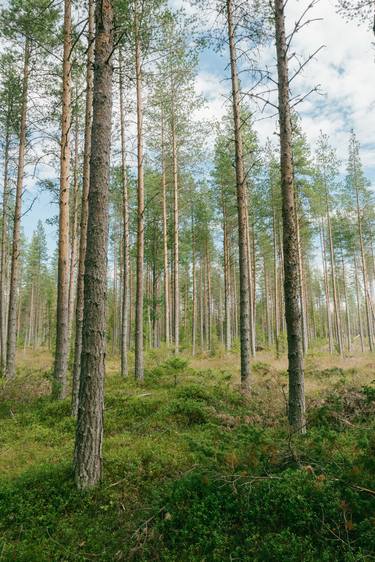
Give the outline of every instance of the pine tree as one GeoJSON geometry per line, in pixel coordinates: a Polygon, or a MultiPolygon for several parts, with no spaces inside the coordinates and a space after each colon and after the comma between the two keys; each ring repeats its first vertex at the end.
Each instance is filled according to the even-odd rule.
{"type": "Polygon", "coordinates": [[[83,320],[81,375],[74,459],[75,480],[78,488],[83,489],[94,486],[100,481],[102,467],[102,456],[105,354],[106,347],[105,332],[106,327],[107,245],[108,213],[108,197],[110,162],[112,105],[112,66],[113,44],[113,8],[110,0],[96,1],[95,20],[95,53],[93,99],[93,113],[90,168],[90,184],[88,209],[87,244],[85,260],[84,313],[83,320]]]}

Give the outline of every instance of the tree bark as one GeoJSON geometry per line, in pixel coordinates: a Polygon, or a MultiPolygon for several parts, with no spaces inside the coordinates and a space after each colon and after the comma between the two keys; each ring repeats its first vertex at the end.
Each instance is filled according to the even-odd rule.
{"type": "Polygon", "coordinates": [[[360,334],[361,351],[364,352],[364,340],[363,327],[361,309],[360,297],[359,284],[357,268],[357,260],[355,252],[354,254],[354,269],[355,281],[356,295],[357,309],[358,319],[358,323],[360,334]]]}
{"type": "Polygon", "coordinates": [[[70,184],[70,144],[69,140],[71,125],[71,60],[72,38],[71,0],[64,0],[64,39],[63,72],[62,108],[61,129],[60,178],[59,209],[58,272],[57,303],[56,330],[56,344],[52,391],[52,396],[56,399],[64,399],[67,391],[67,376],[69,345],[69,206],[70,184]]]}
{"type": "Polygon", "coordinates": [[[369,292],[368,287],[368,279],[366,259],[364,247],[363,236],[363,231],[361,211],[360,209],[359,192],[357,182],[355,186],[356,204],[357,220],[358,234],[360,250],[363,285],[364,289],[365,306],[367,326],[367,333],[368,337],[369,349],[371,352],[374,351],[374,346],[372,330],[371,309],[371,301],[369,292]]]}
{"type": "Polygon", "coordinates": [[[1,251],[0,274],[0,373],[3,374],[5,369],[6,331],[6,310],[7,300],[6,302],[7,288],[8,248],[8,216],[9,194],[9,169],[10,127],[8,114],[6,126],[4,149],[4,160],[3,165],[4,169],[3,180],[2,220],[1,233],[1,251]]]}
{"type": "Polygon", "coordinates": [[[278,359],[280,354],[279,343],[280,326],[279,323],[279,298],[278,275],[278,256],[277,247],[276,224],[276,214],[274,200],[274,194],[272,188],[272,225],[273,247],[273,254],[274,266],[273,270],[274,278],[274,332],[275,344],[276,358],[278,359]]]}
{"type": "Polygon", "coordinates": [[[170,342],[170,314],[169,301],[170,297],[169,292],[169,277],[168,254],[168,237],[167,214],[167,205],[166,182],[165,159],[164,130],[164,122],[162,114],[161,131],[161,143],[162,187],[162,201],[163,223],[163,262],[164,284],[164,336],[166,345],[169,346],[170,342]]]}
{"type": "Polygon", "coordinates": [[[192,239],[192,297],[192,356],[195,356],[196,352],[196,313],[197,307],[196,284],[196,260],[195,239],[194,216],[192,209],[192,223],[191,227],[192,239]]]}
{"type": "Polygon", "coordinates": [[[285,310],[287,330],[288,351],[289,391],[289,423],[295,432],[305,432],[305,409],[303,352],[301,337],[302,328],[299,295],[300,290],[297,230],[295,204],[294,174],[292,156],[292,132],[289,93],[288,57],[285,28],[284,0],[274,0],[275,14],[276,47],[277,55],[280,139],[280,155],[282,198],[284,260],[284,278],[285,310]]]}
{"type": "MultiPolygon", "coordinates": [[[[79,226],[78,222],[79,216],[79,183],[78,179],[79,163],[79,121],[78,108],[76,108],[74,140],[74,153],[73,176],[73,194],[72,209],[71,232],[69,278],[69,296],[68,301],[69,305],[68,312],[68,325],[69,329],[68,334],[68,341],[70,341],[73,326],[74,306],[76,298],[76,272],[78,248],[78,244],[79,226]]],[[[78,97],[78,92],[75,93],[78,97]]]]}
{"type": "Polygon", "coordinates": [[[330,308],[331,306],[329,286],[328,280],[327,261],[326,252],[325,235],[324,231],[323,220],[322,221],[322,225],[320,231],[321,242],[323,263],[323,269],[324,283],[326,304],[327,316],[328,339],[329,341],[329,350],[332,355],[333,352],[333,342],[332,327],[331,312],[330,308]]]}
{"type": "Polygon", "coordinates": [[[26,139],[27,117],[28,85],[29,83],[29,64],[31,48],[30,41],[26,37],[24,49],[23,81],[22,86],[22,95],[20,119],[18,165],[17,176],[15,209],[13,227],[12,251],[10,281],[8,313],[7,348],[5,377],[11,380],[15,375],[15,366],[17,335],[17,291],[19,274],[20,258],[20,234],[22,207],[22,197],[25,161],[26,139]]]}
{"type": "Polygon", "coordinates": [[[144,349],[143,326],[143,288],[144,282],[143,278],[144,272],[144,181],[143,152],[143,110],[142,87],[142,78],[140,34],[138,18],[138,14],[135,15],[135,54],[136,76],[137,128],[137,157],[138,185],[137,202],[138,206],[137,213],[137,268],[136,275],[137,281],[136,294],[135,361],[135,378],[139,381],[143,381],[144,377],[144,349]]]}
{"type": "Polygon", "coordinates": [[[338,347],[339,354],[343,356],[342,328],[341,326],[340,309],[340,304],[338,296],[337,284],[336,267],[336,262],[335,251],[333,241],[332,228],[330,208],[328,196],[328,189],[326,183],[325,184],[326,214],[328,230],[329,242],[330,257],[331,267],[331,275],[333,295],[334,307],[335,319],[336,335],[338,347]]]}
{"type": "Polygon", "coordinates": [[[112,67],[111,58],[113,50],[113,15],[112,2],[108,0],[97,0],[95,18],[96,22],[92,135],[90,169],[90,184],[88,210],[87,244],[85,260],[84,313],[82,341],[81,377],[74,460],[75,481],[78,488],[83,489],[95,486],[101,478],[102,464],[102,454],[105,362],[106,338],[107,257],[108,233],[108,199],[110,164],[112,98],[112,67]]]}
{"type": "Polygon", "coordinates": [[[81,209],[79,258],[77,280],[77,288],[75,338],[73,373],[72,406],[72,415],[76,416],[78,411],[78,403],[82,345],[82,332],[84,297],[84,284],[85,260],[87,241],[88,203],[90,176],[91,133],[93,114],[93,79],[94,45],[95,19],[94,0],[89,0],[88,9],[88,42],[86,72],[86,91],[85,114],[85,131],[84,148],[83,171],[81,209]]]}
{"type": "Polygon", "coordinates": [[[174,266],[173,270],[174,278],[173,284],[174,296],[174,320],[173,325],[174,331],[173,335],[174,343],[174,352],[179,354],[179,339],[180,317],[180,305],[179,282],[179,196],[177,149],[176,128],[174,111],[174,106],[172,109],[172,150],[173,172],[173,260],[174,266]]]}
{"type": "Polygon", "coordinates": [[[239,249],[240,284],[240,331],[241,353],[241,386],[243,391],[247,392],[250,388],[250,325],[249,310],[250,305],[249,286],[249,272],[247,234],[247,196],[243,152],[243,143],[241,131],[240,106],[240,91],[237,66],[237,58],[235,42],[235,32],[233,20],[233,4],[232,0],[227,0],[226,4],[228,32],[230,56],[233,112],[235,143],[236,179],[238,223],[239,249]]]}
{"type": "Polygon", "coordinates": [[[226,351],[230,351],[232,345],[231,340],[231,309],[230,296],[231,292],[230,281],[230,259],[229,252],[228,233],[228,229],[226,213],[226,207],[223,201],[223,240],[224,272],[224,305],[225,311],[224,315],[225,333],[225,347],[226,351]]]}
{"type": "Polygon", "coordinates": [[[122,316],[121,339],[121,374],[124,378],[128,376],[128,342],[129,320],[129,304],[130,300],[129,296],[129,272],[130,258],[129,235],[129,212],[128,189],[128,181],[126,167],[126,146],[125,131],[124,94],[123,73],[121,51],[119,64],[120,80],[119,84],[120,96],[120,114],[121,136],[121,166],[123,197],[123,275],[122,298],[122,316]]]}

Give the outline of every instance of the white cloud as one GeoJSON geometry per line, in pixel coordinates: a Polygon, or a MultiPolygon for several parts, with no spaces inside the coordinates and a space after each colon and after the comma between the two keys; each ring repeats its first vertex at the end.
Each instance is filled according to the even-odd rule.
{"type": "MultiPolygon", "coordinates": [[[[363,146],[362,158],[368,174],[375,177],[375,160],[373,154],[375,143],[373,121],[372,117],[375,113],[375,98],[374,94],[375,74],[373,39],[371,30],[354,22],[346,22],[335,10],[336,0],[321,0],[309,13],[308,19],[323,18],[308,25],[295,36],[292,50],[303,60],[324,44],[325,46],[297,78],[293,86],[294,93],[307,92],[319,84],[322,95],[312,94],[298,109],[302,117],[303,128],[310,142],[314,143],[321,130],[329,134],[332,144],[337,148],[341,161],[346,159],[348,137],[352,128],[356,131],[359,140],[363,146]]],[[[198,92],[203,93],[208,101],[205,116],[220,118],[224,110],[224,98],[229,92],[230,84],[224,81],[221,68],[210,65],[210,72],[203,71],[198,74],[196,87],[198,92]]],[[[287,7],[287,26],[290,31],[294,24],[311,0],[289,0],[287,7]]],[[[271,135],[275,128],[275,119],[258,122],[256,126],[262,140],[271,135]]],[[[274,47],[269,47],[262,50],[262,59],[270,63],[274,56],[274,47]]],[[[184,5],[189,4],[180,0],[175,0],[175,4],[184,5]]]]}

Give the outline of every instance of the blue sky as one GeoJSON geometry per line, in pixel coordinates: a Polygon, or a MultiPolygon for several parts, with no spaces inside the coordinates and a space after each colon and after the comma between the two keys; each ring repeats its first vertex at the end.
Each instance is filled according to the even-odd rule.
{"type": "MultiPolygon", "coordinates": [[[[362,146],[362,158],[367,177],[375,184],[375,162],[374,158],[375,140],[374,118],[375,112],[375,72],[373,38],[371,31],[353,22],[345,22],[335,11],[335,0],[321,0],[311,13],[310,18],[324,18],[308,26],[295,38],[294,49],[301,57],[308,56],[320,46],[326,46],[311,62],[295,84],[296,91],[301,92],[308,91],[319,83],[322,95],[311,95],[299,109],[304,131],[313,147],[321,129],[328,134],[342,161],[342,173],[345,169],[345,161],[350,131],[353,127],[362,146]]],[[[220,119],[226,111],[225,100],[228,95],[230,86],[226,71],[227,59],[207,48],[201,55],[198,75],[196,81],[196,90],[206,98],[207,102],[197,117],[213,120],[220,119]]],[[[39,219],[43,221],[57,214],[57,207],[51,204],[50,195],[43,193],[38,196],[31,212],[23,217],[23,226],[26,236],[30,236],[39,219]]],[[[290,28],[311,0],[288,0],[287,23],[290,28]]],[[[273,138],[277,123],[274,118],[257,122],[256,127],[262,143],[269,137],[273,138]]],[[[50,251],[54,248],[56,241],[55,228],[46,225],[50,251]]],[[[261,53],[261,58],[272,64],[274,56],[273,47],[266,47],[261,53]]],[[[187,0],[170,0],[172,5],[192,10],[187,0]]],[[[27,180],[28,187],[35,193],[31,180],[27,180]]],[[[45,169],[42,175],[46,175],[50,172],[45,169]]]]}

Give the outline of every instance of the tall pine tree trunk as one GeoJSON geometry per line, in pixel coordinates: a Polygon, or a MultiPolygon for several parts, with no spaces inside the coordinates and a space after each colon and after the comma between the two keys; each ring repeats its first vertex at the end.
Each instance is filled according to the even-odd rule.
{"type": "Polygon", "coordinates": [[[355,280],[356,296],[357,308],[358,320],[358,324],[360,335],[361,351],[364,352],[364,338],[362,318],[361,309],[360,295],[358,275],[357,266],[357,260],[355,252],[354,254],[354,270],[355,280]]]}
{"type": "Polygon", "coordinates": [[[329,246],[330,253],[331,273],[334,307],[336,334],[336,336],[339,354],[343,356],[343,350],[342,333],[340,311],[340,304],[338,296],[337,282],[336,269],[336,264],[335,251],[333,241],[331,218],[330,213],[330,209],[328,197],[328,190],[325,184],[326,211],[327,223],[328,228],[329,246]]]}
{"type": "Polygon", "coordinates": [[[169,276],[168,253],[168,236],[167,213],[167,202],[166,181],[165,158],[164,129],[164,121],[162,113],[161,124],[161,153],[162,179],[161,177],[162,185],[162,202],[163,224],[163,264],[164,286],[164,336],[166,345],[169,346],[170,340],[170,314],[169,301],[170,297],[169,288],[169,276]]]}
{"type": "Polygon", "coordinates": [[[300,286],[299,279],[299,264],[297,230],[295,206],[295,195],[292,153],[292,132],[289,93],[288,56],[285,27],[284,0],[274,0],[275,14],[276,47],[277,55],[279,109],[280,139],[280,154],[282,197],[283,231],[284,263],[284,282],[285,306],[288,346],[289,396],[289,423],[295,432],[305,432],[305,411],[304,378],[301,313],[299,297],[300,286]]]}
{"type": "Polygon", "coordinates": [[[196,272],[196,258],[195,239],[194,216],[193,208],[192,207],[191,221],[192,251],[192,356],[195,356],[196,350],[196,325],[197,307],[196,272]]]}
{"type": "Polygon", "coordinates": [[[7,287],[8,249],[8,216],[9,194],[9,160],[10,134],[9,130],[10,126],[8,113],[6,128],[4,148],[4,157],[3,166],[4,170],[3,177],[3,188],[1,238],[1,251],[0,274],[0,373],[3,374],[5,369],[6,331],[6,304],[7,287]]]}
{"type": "Polygon", "coordinates": [[[174,295],[174,320],[173,324],[174,330],[173,336],[174,342],[174,352],[179,354],[179,340],[180,318],[180,305],[179,282],[179,197],[178,172],[177,149],[175,114],[174,115],[175,110],[173,106],[172,111],[172,150],[173,172],[173,259],[174,267],[173,271],[174,275],[173,285],[174,295]]]}
{"type": "Polygon", "coordinates": [[[328,279],[327,262],[326,249],[324,228],[322,219],[322,225],[320,231],[323,265],[323,270],[324,284],[326,305],[327,323],[328,334],[329,346],[329,350],[332,355],[333,352],[333,338],[332,329],[331,310],[331,306],[329,286],[328,279]]]}
{"type": "Polygon", "coordinates": [[[274,195],[272,192],[272,207],[273,211],[272,216],[272,225],[273,245],[274,275],[274,332],[275,344],[276,358],[279,358],[280,351],[279,346],[280,325],[279,320],[279,297],[278,274],[278,256],[277,247],[276,224],[276,214],[274,202],[274,195]]]}
{"type": "Polygon", "coordinates": [[[120,51],[119,71],[120,73],[120,80],[119,84],[120,94],[120,113],[121,135],[121,164],[123,199],[123,275],[122,298],[122,315],[121,338],[121,372],[122,376],[128,376],[128,342],[129,320],[129,304],[130,300],[129,295],[130,252],[129,239],[129,213],[128,190],[128,181],[126,167],[126,144],[125,137],[124,92],[122,60],[120,51]]]}
{"type": "Polygon", "coordinates": [[[247,194],[245,176],[243,149],[243,143],[241,131],[240,106],[240,91],[237,66],[235,31],[233,19],[233,4],[232,0],[227,0],[226,3],[231,72],[233,115],[234,125],[237,201],[239,248],[240,286],[240,331],[241,353],[241,387],[246,393],[250,387],[250,321],[249,314],[250,306],[249,283],[249,256],[247,231],[248,227],[247,222],[247,194]]]}
{"type": "Polygon", "coordinates": [[[226,207],[223,202],[223,246],[224,268],[224,305],[225,343],[225,347],[226,351],[230,351],[231,347],[231,317],[230,294],[231,290],[230,283],[230,258],[229,254],[228,231],[226,212],[226,207]]]}
{"type": "Polygon", "coordinates": [[[361,260],[362,277],[363,281],[365,304],[366,317],[369,348],[370,352],[374,351],[373,332],[372,328],[371,309],[371,298],[369,293],[368,278],[366,259],[364,247],[363,236],[363,232],[362,219],[359,200],[359,192],[357,184],[355,187],[356,201],[357,222],[359,243],[361,260]]]}
{"type": "Polygon", "coordinates": [[[80,378],[81,355],[82,349],[82,331],[84,296],[84,285],[85,259],[87,240],[88,202],[90,174],[91,135],[93,104],[93,74],[94,52],[94,37],[95,29],[94,0],[89,0],[88,9],[88,44],[87,55],[86,78],[85,127],[83,171],[80,228],[80,235],[79,256],[77,280],[77,290],[75,328],[75,340],[73,374],[72,405],[72,415],[77,415],[80,378]]]}
{"type": "Polygon", "coordinates": [[[112,88],[113,14],[111,0],[97,0],[95,16],[96,22],[92,135],[90,169],[89,211],[87,233],[87,244],[85,261],[84,312],[82,340],[81,381],[79,391],[79,403],[75,445],[74,466],[76,486],[80,489],[95,486],[101,478],[102,464],[102,452],[106,334],[107,261],[108,225],[108,202],[111,138],[112,88]]]}
{"type": "Polygon", "coordinates": [[[64,41],[62,107],[61,134],[60,175],[59,210],[58,271],[57,309],[56,326],[56,345],[52,392],[53,398],[64,399],[66,395],[69,342],[69,205],[70,183],[70,144],[69,140],[71,125],[71,60],[72,38],[71,0],[64,0],[64,41]]]}
{"type": "Polygon", "coordinates": [[[136,275],[137,281],[136,292],[135,347],[135,378],[142,382],[144,378],[144,350],[143,317],[144,255],[144,178],[143,155],[143,115],[141,49],[140,41],[141,41],[138,18],[138,14],[136,14],[135,21],[135,54],[136,76],[137,129],[137,161],[138,183],[137,204],[138,202],[137,215],[137,268],[136,275]]]}
{"type": "Polygon", "coordinates": [[[16,188],[16,196],[13,228],[12,251],[8,311],[7,347],[5,378],[13,378],[15,374],[15,365],[17,334],[17,293],[20,263],[20,234],[22,207],[22,197],[25,161],[26,139],[28,90],[29,78],[29,63],[31,47],[29,39],[26,37],[24,49],[24,57],[22,95],[20,117],[19,143],[18,164],[16,188]]]}
{"type": "MultiPolygon", "coordinates": [[[[69,342],[73,326],[74,306],[76,298],[76,271],[78,248],[79,222],[79,181],[78,177],[79,169],[79,121],[78,108],[76,108],[74,142],[74,153],[73,176],[73,190],[72,211],[71,232],[69,278],[69,297],[68,301],[69,305],[68,314],[68,324],[69,328],[68,337],[69,342]]],[[[78,92],[75,93],[78,97],[78,92]]]]}

